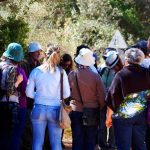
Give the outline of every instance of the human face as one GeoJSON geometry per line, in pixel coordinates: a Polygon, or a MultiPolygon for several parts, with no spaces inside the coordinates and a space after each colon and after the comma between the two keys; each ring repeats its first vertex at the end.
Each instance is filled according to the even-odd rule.
{"type": "Polygon", "coordinates": [[[71,61],[67,61],[65,62],[64,63],[63,68],[66,69],[70,67],[71,63],[71,61]]]}
{"type": "Polygon", "coordinates": [[[34,60],[39,61],[41,58],[41,50],[34,52],[31,53],[31,56],[34,60]]]}

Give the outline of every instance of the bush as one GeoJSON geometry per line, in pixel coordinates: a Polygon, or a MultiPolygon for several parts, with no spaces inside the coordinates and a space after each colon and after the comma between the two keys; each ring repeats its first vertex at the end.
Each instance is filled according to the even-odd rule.
{"type": "Polygon", "coordinates": [[[26,45],[26,41],[29,30],[28,24],[21,18],[16,19],[15,17],[8,17],[7,20],[3,21],[3,22],[0,26],[0,54],[2,54],[4,50],[7,46],[9,43],[14,42],[20,43],[23,47],[24,49],[26,45]]]}

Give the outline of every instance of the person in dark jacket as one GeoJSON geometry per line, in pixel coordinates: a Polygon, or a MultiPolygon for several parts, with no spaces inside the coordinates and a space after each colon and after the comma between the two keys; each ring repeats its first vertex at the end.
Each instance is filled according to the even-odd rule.
{"type": "Polygon", "coordinates": [[[146,115],[145,113],[147,101],[150,91],[150,73],[149,69],[144,68],[139,65],[143,61],[144,57],[144,53],[140,50],[136,48],[131,48],[125,52],[125,66],[122,70],[117,73],[112,83],[108,92],[107,99],[106,97],[108,107],[107,112],[106,126],[109,127],[111,126],[113,121],[114,130],[117,148],[117,150],[129,150],[132,146],[132,150],[146,150],[145,138],[146,128],[146,115]],[[114,111],[114,113],[112,116],[112,111],[114,111]]]}
{"type": "MultiPolygon", "coordinates": [[[[118,52],[113,49],[109,48],[109,51],[108,50],[108,48],[105,50],[109,52],[105,53],[103,56],[103,57],[105,61],[105,65],[101,70],[100,74],[105,87],[106,95],[107,95],[108,90],[112,82],[114,77],[115,77],[115,74],[123,68],[123,64],[118,52]]],[[[100,113],[100,118],[99,135],[98,137],[99,145],[101,148],[102,149],[107,149],[111,148],[112,150],[115,149],[115,139],[114,135],[113,126],[109,128],[107,128],[105,124],[106,118],[107,106],[103,108],[100,113]]]]}
{"type": "MultiPolygon", "coordinates": [[[[31,71],[35,68],[41,64],[41,61],[40,63],[42,49],[41,45],[37,42],[30,42],[28,46],[28,54],[27,58],[23,60],[20,64],[20,65],[24,70],[27,77],[28,78],[31,71]]],[[[30,117],[32,108],[33,106],[33,99],[29,98],[27,98],[27,109],[26,120],[25,131],[24,131],[21,145],[21,149],[24,150],[31,150],[32,144],[32,136],[31,121],[30,117]]]]}

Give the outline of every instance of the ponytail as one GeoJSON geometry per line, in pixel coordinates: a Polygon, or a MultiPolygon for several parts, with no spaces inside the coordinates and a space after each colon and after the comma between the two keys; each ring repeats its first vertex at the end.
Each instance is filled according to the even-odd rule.
{"type": "Polygon", "coordinates": [[[50,56],[49,54],[45,60],[44,61],[45,66],[44,64],[44,70],[46,71],[50,71],[55,72],[56,70],[57,65],[60,63],[60,55],[55,51],[53,51],[50,56]]]}

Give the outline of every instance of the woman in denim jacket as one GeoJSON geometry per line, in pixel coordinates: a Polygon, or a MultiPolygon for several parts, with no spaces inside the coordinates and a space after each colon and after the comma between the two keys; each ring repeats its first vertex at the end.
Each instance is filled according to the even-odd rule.
{"type": "MultiPolygon", "coordinates": [[[[46,53],[46,57],[43,64],[32,71],[29,77],[28,84],[26,90],[26,95],[29,97],[34,99],[34,106],[31,114],[31,118],[33,129],[33,142],[32,149],[35,150],[42,150],[43,145],[46,126],[48,126],[49,135],[51,148],[53,150],[61,150],[61,136],[62,130],[59,125],[59,120],[60,102],[61,98],[60,97],[60,68],[56,66],[59,64],[60,60],[60,49],[57,47],[52,45],[47,51],[46,53]]],[[[63,94],[64,98],[66,98],[70,96],[70,89],[68,80],[66,72],[64,71],[63,81],[64,85],[63,87],[64,89],[63,94]]]]}

